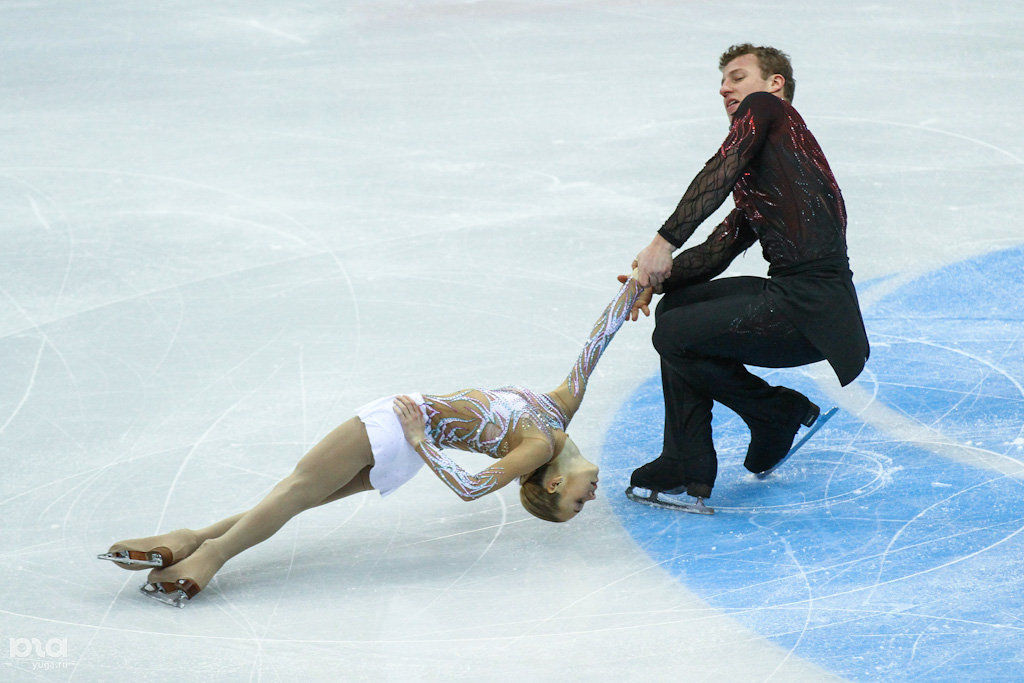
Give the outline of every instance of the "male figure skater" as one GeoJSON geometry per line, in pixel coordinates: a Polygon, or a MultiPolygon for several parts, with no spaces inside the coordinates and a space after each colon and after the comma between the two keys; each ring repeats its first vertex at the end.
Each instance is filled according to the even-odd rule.
{"type": "MultiPolygon", "coordinates": [[[[870,351],[847,258],[845,206],[839,188],[820,147],[792,105],[795,84],[788,55],[774,48],[743,44],[732,47],[720,57],[721,97],[731,124],[726,140],[689,186],[678,205],[651,242],[636,258],[642,285],[653,284],[664,296],[657,306],[653,343],[660,356],[665,410],[663,454],[633,472],[630,486],[656,492],[685,493],[698,498],[697,507],[711,494],[717,472],[717,458],[712,440],[711,411],[714,400],[737,412],[752,434],[744,465],[752,473],[767,473],[786,456],[801,425],[811,426],[820,409],[795,390],[771,386],[743,366],[795,367],[827,359],[844,386],[861,373],[870,351]],[[715,279],[736,256],[758,241],[769,265],[768,278],[739,277],[715,279]],[[704,243],[672,255],[731,192],[736,206],[704,243]]],[[[635,309],[645,309],[650,300],[638,302],[635,309]]]]}

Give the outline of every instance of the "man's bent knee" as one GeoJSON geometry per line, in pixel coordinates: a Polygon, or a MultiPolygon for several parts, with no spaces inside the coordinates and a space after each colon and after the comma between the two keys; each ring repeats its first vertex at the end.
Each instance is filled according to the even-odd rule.
{"type": "Polygon", "coordinates": [[[652,344],[661,357],[668,359],[683,359],[692,355],[689,350],[692,341],[686,333],[685,328],[663,320],[656,322],[655,328],[652,334],[652,344]]]}

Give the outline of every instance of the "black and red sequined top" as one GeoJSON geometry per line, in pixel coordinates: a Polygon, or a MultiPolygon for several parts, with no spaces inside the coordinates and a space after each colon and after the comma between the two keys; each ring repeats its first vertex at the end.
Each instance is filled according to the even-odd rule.
{"type": "Polygon", "coordinates": [[[869,351],[847,257],[846,231],[847,215],[840,189],[823,153],[801,116],[789,103],[765,91],[748,94],[736,111],[726,140],[693,181],[658,233],[679,248],[704,220],[716,210],[732,192],[736,207],[702,244],[686,249],[674,258],[671,276],[662,284],[665,292],[709,280],[722,273],[735,257],[759,240],[769,267],[770,284],[765,292],[790,320],[826,355],[844,385],[861,372],[869,351]]]}

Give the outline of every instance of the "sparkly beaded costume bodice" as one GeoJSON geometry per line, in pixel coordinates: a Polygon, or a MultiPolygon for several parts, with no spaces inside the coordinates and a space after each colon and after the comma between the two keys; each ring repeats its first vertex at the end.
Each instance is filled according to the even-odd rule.
{"type": "Polygon", "coordinates": [[[505,456],[515,442],[514,434],[529,434],[540,435],[553,444],[553,430],[565,430],[569,418],[553,397],[547,394],[539,394],[520,386],[506,386],[496,389],[469,389],[442,396],[424,395],[427,417],[427,435],[439,448],[452,448],[482,453],[498,458],[505,456]]]}
{"type": "Polygon", "coordinates": [[[558,388],[548,393],[537,393],[519,386],[506,386],[495,389],[470,388],[444,395],[423,395],[426,417],[423,438],[415,443],[416,451],[443,482],[464,500],[472,500],[503,486],[511,477],[528,474],[555,456],[568,437],[560,437],[580,405],[590,376],[602,354],[643,291],[635,277],[630,277],[616,297],[601,313],[568,376],[558,388]],[[447,448],[483,453],[501,461],[476,474],[469,474],[442,452],[447,448]],[[533,463],[524,469],[524,462],[533,463]]]}

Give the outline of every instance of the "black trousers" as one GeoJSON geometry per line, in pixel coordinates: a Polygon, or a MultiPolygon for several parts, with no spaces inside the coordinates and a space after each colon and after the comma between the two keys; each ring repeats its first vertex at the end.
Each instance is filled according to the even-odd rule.
{"type": "Polygon", "coordinates": [[[713,486],[717,472],[717,458],[712,439],[711,416],[713,402],[717,401],[737,413],[751,429],[766,428],[791,418],[792,401],[781,401],[778,390],[747,370],[743,364],[774,368],[799,366],[823,360],[824,356],[803,334],[775,309],[773,302],[765,293],[766,279],[754,277],[735,277],[718,279],[674,291],[664,296],[657,306],[653,343],[660,356],[665,410],[663,455],[681,462],[686,482],[713,486]]]}

